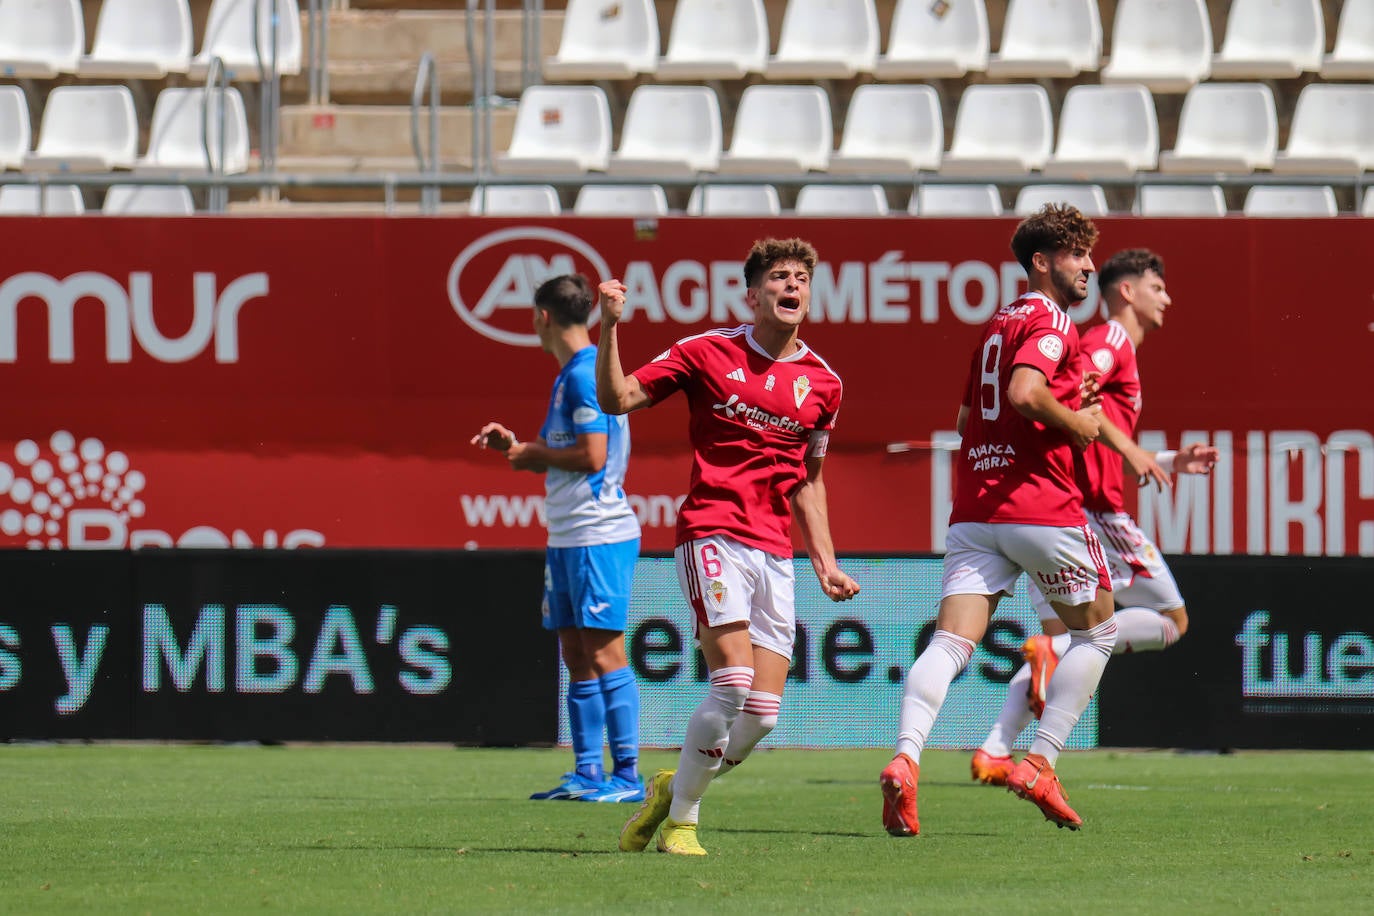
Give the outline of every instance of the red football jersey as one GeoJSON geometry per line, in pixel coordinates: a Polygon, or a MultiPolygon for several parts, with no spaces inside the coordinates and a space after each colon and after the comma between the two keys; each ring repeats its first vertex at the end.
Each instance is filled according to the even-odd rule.
{"type": "MultiPolygon", "coordinates": [[[[1142,404],[1135,346],[1124,327],[1114,320],[1083,331],[1081,346],[1083,371],[1098,371],[1103,414],[1133,440],[1142,404]]],[[[1096,512],[1124,512],[1124,475],[1121,455],[1102,444],[1094,443],[1085,451],[1078,465],[1078,480],[1086,509],[1096,512]]]]}
{"type": "Polygon", "coordinates": [[[694,453],[689,492],[677,516],[677,544],[719,533],[779,556],[792,557],[790,496],[805,477],[804,457],[813,431],[833,429],[842,396],[842,384],[833,370],[804,343],[797,353],[776,361],[753,341],[751,324],[728,329],[718,329],[682,339],[652,361],[632,373],[655,404],[681,389],[690,404],[689,437],[694,453]]]}
{"type": "Polygon", "coordinates": [[[1082,374],[1077,330],[1066,313],[1045,296],[1029,292],[1003,308],[988,322],[973,355],[962,403],[969,408],[957,470],[951,522],[987,522],[1081,527],[1085,522],[1080,493],[1074,477],[1074,449],[1065,432],[1028,419],[1006,402],[1006,393],[1014,366],[1026,365],[1042,371],[1056,400],[1073,410],[1079,406],[1082,374]]]}

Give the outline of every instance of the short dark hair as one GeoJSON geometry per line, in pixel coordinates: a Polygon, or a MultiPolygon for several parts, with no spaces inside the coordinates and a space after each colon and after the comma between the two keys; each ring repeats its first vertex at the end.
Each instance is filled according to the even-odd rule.
{"type": "Polygon", "coordinates": [[[1020,223],[1013,234],[1011,248],[1017,260],[1027,273],[1031,273],[1033,255],[1039,252],[1052,252],[1076,248],[1091,249],[1098,239],[1098,231],[1092,220],[1072,205],[1049,203],[1020,223]]]}
{"type": "Polygon", "coordinates": [[[813,273],[818,257],[815,248],[808,242],[799,238],[780,239],[766,238],[755,242],[750,251],[744,266],[744,274],[747,287],[754,288],[761,283],[764,275],[772,266],[780,262],[790,260],[799,262],[804,265],[808,273],[813,273]]]}
{"type": "Polygon", "coordinates": [[[579,274],[555,276],[540,285],[536,291],[534,298],[535,305],[548,311],[557,325],[564,327],[587,324],[588,318],[597,301],[588,279],[579,274]]]}
{"type": "Polygon", "coordinates": [[[1119,251],[1106,260],[1098,270],[1099,288],[1104,294],[1124,279],[1143,276],[1147,271],[1153,271],[1163,278],[1165,272],[1162,257],[1148,249],[1138,248],[1119,251]]]}

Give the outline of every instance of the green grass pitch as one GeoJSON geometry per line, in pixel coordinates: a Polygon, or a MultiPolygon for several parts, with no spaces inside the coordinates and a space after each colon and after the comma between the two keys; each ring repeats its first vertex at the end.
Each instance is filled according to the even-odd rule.
{"type": "MultiPolygon", "coordinates": [[[[1369,912],[1374,904],[1374,752],[1244,752],[1226,755],[1107,751],[1066,753],[1058,770],[1086,826],[1078,833],[1057,829],[1026,801],[970,781],[964,752],[926,752],[920,782],[921,837],[895,840],[882,832],[877,775],[889,756],[883,751],[762,751],[713,786],[704,803],[700,836],[710,854],[705,860],[616,851],[617,831],[634,806],[526,800],[529,792],[551,787],[572,761],[567,750],[459,749],[437,746],[326,746],[0,745],[4,792],[0,807],[0,913],[484,912],[877,913],[1300,913],[1369,912]]],[[[642,761],[645,770],[672,765],[677,755],[655,750],[642,761]]]]}

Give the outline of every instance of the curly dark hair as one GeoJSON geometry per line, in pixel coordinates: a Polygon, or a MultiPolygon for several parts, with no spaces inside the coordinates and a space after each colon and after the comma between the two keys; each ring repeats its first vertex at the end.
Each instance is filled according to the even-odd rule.
{"type": "Polygon", "coordinates": [[[782,261],[797,261],[804,265],[808,273],[812,273],[818,258],[816,251],[810,243],[799,238],[780,239],[766,238],[755,242],[750,251],[744,266],[744,274],[747,286],[751,288],[757,287],[762,281],[764,274],[774,265],[782,261]]]}
{"type": "Polygon", "coordinates": [[[567,327],[586,324],[597,298],[588,280],[580,274],[555,276],[541,284],[535,292],[534,305],[548,310],[555,323],[561,327],[567,327]]]}
{"type": "Polygon", "coordinates": [[[1040,251],[1046,253],[1076,248],[1091,249],[1098,239],[1098,231],[1092,220],[1072,205],[1050,203],[1022,221],[1017,227],[1012,238],[1010,247],[1021,266],[1030,274],[1033,255],[1040,251]]]}
{"type": "Polygon", "coordinates": [[[1159,255],[1149,249],[1139,248],[1119,251],[1106,260],[1098,270],[1099,288],[1105,292],[1113,287],[1123,279],[1139,277],[1152,270],[1163,279],[1165,272],[1163,260],[1159,255]]]}

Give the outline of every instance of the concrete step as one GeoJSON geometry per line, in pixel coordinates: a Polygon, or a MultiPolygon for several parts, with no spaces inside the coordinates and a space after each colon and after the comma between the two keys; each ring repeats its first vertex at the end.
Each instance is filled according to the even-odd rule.
{"type": "MultiPolygon", "coordinates": [[[[281,111],[280,143],[278,148],[279,166],[303,164],[309,160],[335,160],[337,164],[331,171],[368,169],[372,161],[391,162],[390,170],[414,170],[410,107],[391,105],[284,105],[281,111]],[[397,169],[398,163],[412,163],[408,167],[397,169]]],[[[441,107],[439,114],[440,163],[442,168],[465,170],[472,168],[471,147],[473,113],[469,107],[441,107]]],[[[495,152],[505,151],[509,146],[514,124],[515,108],[503,108],[492,111],[492,147],[495,152]]],[[[419,120],[421,143],[427,143],[429,135],[428,113],[422,111],[419,120]]]]}

